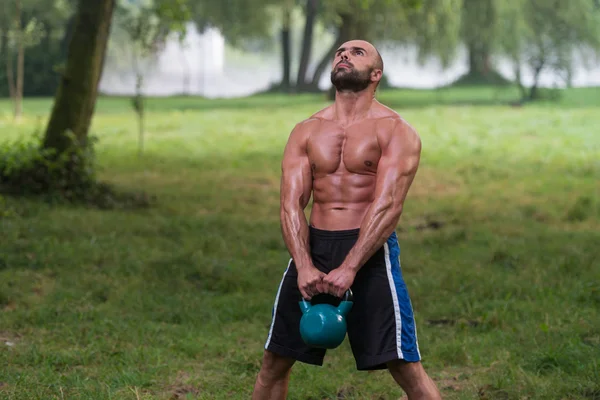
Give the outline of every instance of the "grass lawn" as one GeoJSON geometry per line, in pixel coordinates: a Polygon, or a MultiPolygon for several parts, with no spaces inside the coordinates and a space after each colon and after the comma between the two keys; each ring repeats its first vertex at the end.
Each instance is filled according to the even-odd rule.
{"type": "MultiPolygon", "coordinates": [[[[100,98],[91,133],[98,137],[97,154],[100,177],[124,189],[145,191],[158,199],[153,208],[134,210],[103,210],[45,203],[39,200],[4,198],[0,208],[0,268],[0,399],[249,399],[269,328],[273,299],[289,257],[280,235],[278,215],[280,157],[292,126],[328,104],[322,97],[264,95],[246,99],[216,100],[178,98],[149,100],[144,155],[137,155],[137,127],[127,99],[100,98]]],[[[384,91],[379,98],[399,111],[420,133],[423,143],[422,162],[398,227],[403,273],[413,302],[424,365],[448,399],[600,399],[600,118],[598,89],[572,89],[559,102],[513,107],[501,104],[515,95],[508,89],[450,89],[438,91],[384,91]]],[[[357,372],[348,343],[328,353],[323,368],[297,364],[291,376],[289,399],[399,399],[404,395],[387,372],[357,372]]],[[[0,141],[30,137],[45,126],[51,99],[28,99],[22,123],[12,122],[8,100],[0,100],[0,141]]]]}

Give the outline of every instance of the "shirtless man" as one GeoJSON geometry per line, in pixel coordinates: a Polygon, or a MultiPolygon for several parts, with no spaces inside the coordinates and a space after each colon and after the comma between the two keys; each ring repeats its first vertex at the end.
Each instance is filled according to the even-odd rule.
{"type": "Polygon", "coordinates": [[[383,62],[378,51],[368,42],[356,40],[344,43],[336,52],[330,79],[336,90],[336,98],[333,104],[295,126],[290,135],[283,154],[280,215],[283,238],[291,256],[275,298],[272,321],[265,347],[261,368],[254,388],[253,399],[286,399],[292,366],[297,361],[315,365],[323,365],[325,350],[308,347],[301,338],[299,330],[301,311],[298,303],[301,296],[308,300],[319,295],[342,297],[348,289],[352,289],[354,305],[347,317],[348,337],[358,370],[387,369],[410,399],[441,399],[440,393],[422,366],[411,302],[401,273],[398,242],[395,230],[401,214],[404,202],[419,165],[421,142],[415,130],[395,112],[375,100],[374,96],[383,72],[383,62]],[[312,193],[313,205],[308,224],[304,212],[312,193]]]}

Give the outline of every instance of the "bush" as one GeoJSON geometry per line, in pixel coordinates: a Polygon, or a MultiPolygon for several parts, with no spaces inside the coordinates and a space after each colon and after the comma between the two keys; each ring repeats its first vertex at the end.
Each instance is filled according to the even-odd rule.
{"type": "Polygon", "coordinates": [[[25,195],[32,195],[44,193],[55,195],[69,199],[83,196],[95,185],[96,179],[94,168],[93,149],[93,139],[85,146],[78,145],[72,134],[70,134],[72,146],[58,155],[53,149],[42,149],[40,137],[34,136],[33,140],[27,140],[21,139],[12,143],[6,143],[0,147],[0,184],[4,192],[12,194],[25,195]]]}
{"type": "Polygon", "coordinates": [[[117,193],[110,185],[98,181],[96,176],[94,150],[95,137],[90,137],[84,145],[78,143],[73,134],[69,133],[71,145],[68,149],[58,154],[52,149],[43,149],[41,139],[35,134],[32,139],[27,140],[21,139],[15,142],[0,144],[0,193],[16,196],[44,196],[47,200],[56,201],[81,202],[104,208],[111,208],[131,206],[138,207],[144,207],[149,205],[149,199],[143,194],[133,194],[117,193]]]}
{"type": "Polygon", "coordinates": [[[12,210],[8,208],[8,207],[4,198],[1,194],[0,196],[0,219],[4,217],[7,217],[12,215],[12,210]]]}
{"type": "Polygon", "coordinates": [[[530,100],[539,101],[546,101],[555,102],[561,100],[564,91],[559,88],[553,88],[539,87],[534,93],[532,98],[530,92],[530,100]]]}

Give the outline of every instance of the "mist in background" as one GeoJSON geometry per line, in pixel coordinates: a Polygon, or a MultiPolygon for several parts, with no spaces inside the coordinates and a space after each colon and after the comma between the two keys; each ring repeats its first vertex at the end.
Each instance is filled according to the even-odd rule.
{"type": "MultiPolygon", "coordinates": [[[[181,43],[175,36],[169,39],[162,50],[152,59],[143,61],[144,81],[143,93],[150,96],[193,95],[215,98],[245,96],[266,90],[273,84],[280,81],[282,76],[280,54],[275,38],[272,46],[268,50],[246,51],[236,49],[228,44],[218,30],[210,29],[200,34],[193,24],[189,24],[187,35],[181,43]]],[[[465,49],[461,49],[457,58],[448,68],[444,68],[434,59],[421,66],[417,60],[417,50],[413,47],[402,47],[377,43],[385,63],[385,73],[391,85],[408,88],[433,88],[449,84],[468,71],[467,56],[465,49]]],[[[110,47],[100,87],[102,93],[112,95],[132,95],[135,91],[135,74],[131,50],[124,41],[110,47]]],[[[592,68],[575,67],[571,84],[575,87],[600,85],[600,67],[592,68]]],[[[323,55],[333,42],[335,36],[326,32],[320,32],[315,42],[314,55],[323,55]]],[[[550,70],[541,73],[540,86],[565,88],[564,79],[550,70]]],[[[502,75],[509,79],[514,79],[514,73],[508,60],[496,59],[495,66],[502,75]]],[[[320,89],[326,89],[331,86],[328,70],[320,80],[320,89]]],[[[533,81],[531,71],[524,68],[522,72],[523,83],[530,85],[533,81]]],[[[313,70],[318,60],[313,60],[309,72],[313,70]]]]}

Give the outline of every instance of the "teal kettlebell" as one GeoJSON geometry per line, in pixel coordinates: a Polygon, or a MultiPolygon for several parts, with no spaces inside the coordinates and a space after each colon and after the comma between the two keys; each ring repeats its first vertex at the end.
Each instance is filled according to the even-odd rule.
{"type": "Polygon", "coordinates": [[[347,332],[346,316],[351,309],[353,304],[353,296],[352,292],[349,288],[339,305],[337,307],[331,304],[313,304],[302,298],[299,304],[303,314],[300,321],[300,330],[301,336],[305,343],[312,347],[328,349],[333,349],[339,346],[343,341],[347,332]]]}

